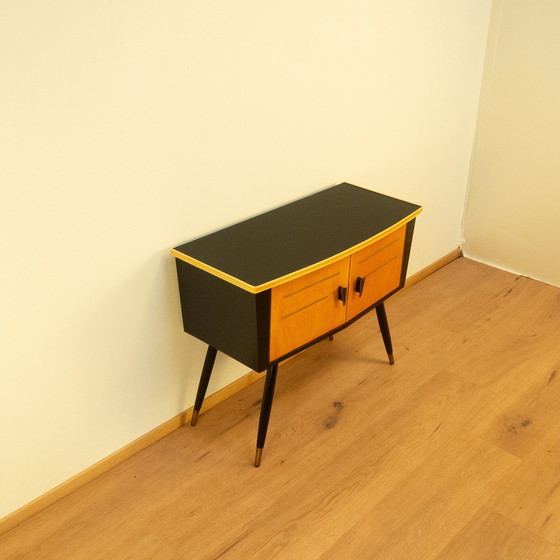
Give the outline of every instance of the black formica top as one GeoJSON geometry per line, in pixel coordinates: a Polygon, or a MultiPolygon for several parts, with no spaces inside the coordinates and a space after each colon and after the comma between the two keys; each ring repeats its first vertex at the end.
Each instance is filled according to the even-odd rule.
{"type": "Polygon", "coordinates": [[[342,183],[179,246],[171,252],[175,256],[202,268],[210,267],[253,287],[262,286],[282,277],[310,267],[344,252],[380,234],[399,223],[404,223],[414,218],[421,210],[420,206],[346,183],[342,183]]]}

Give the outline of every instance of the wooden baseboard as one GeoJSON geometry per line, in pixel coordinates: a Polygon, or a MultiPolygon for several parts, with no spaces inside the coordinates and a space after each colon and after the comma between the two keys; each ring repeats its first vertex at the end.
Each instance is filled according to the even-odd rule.
{"type": "Polygon", "coordinates": [[[407,278],[405,285],[405,289],[417,283],[438,270],[442,268],[456,259],[462,256],[462,252],[460,248],[458,248],[434,262],[430,265],[407,278]]]}
{"type": "MultiPolygon", "coordinates": [[[[0,534],[11,529],[85,484],[119,464],[182,426],[189,421],[192,411],[191,407],[167,421],[88,468],[0,520],[0,534]]],[[[264,376],[265,372],[260,373],[251,371],[205,399],[202,413],[210,409],[235,394],[264,376]]],[[[409,287],[461,256],[461,252],[459,248],[406,279],[405,288],[409,287]]]]}
{"type": "MultiPolygon", "coordinates": [[[[193,406],[145,434],[49,491],[0,520],[0,534],[6,532],[59,500],[152,444],[166,436],[190,421],[193,406]]],[[[201,414],[265,376],[265,372],[260,373],[251,371],[205,399],[201,414]]]]}

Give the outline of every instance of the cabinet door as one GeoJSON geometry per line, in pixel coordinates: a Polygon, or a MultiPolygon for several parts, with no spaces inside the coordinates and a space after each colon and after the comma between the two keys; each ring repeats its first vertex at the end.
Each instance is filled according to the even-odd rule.
{"type": "Polygon", "coordinates": [[[348,320],[355,316],[381,299],[389,293],[399,287],[401,274],[406,227],[404,226],[352,255],[351,260],[349,283],[348,320]]]}
{"type": "Polygon", "coordinates": [[[274,360],[309,342],[344,323],[346,318],[346,309],[345,302],[339,300],[339,287],[348,288],[349,258],[345,258],[320,269],[271,289],[270,360],[274,360]]]}

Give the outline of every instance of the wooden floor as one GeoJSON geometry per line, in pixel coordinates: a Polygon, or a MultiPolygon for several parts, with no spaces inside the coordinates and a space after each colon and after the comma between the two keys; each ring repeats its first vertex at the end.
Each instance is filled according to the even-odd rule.
{"type": "Polygon", "coordinates": [[[386,303],[395,349],[395,366],[388,365],[374,314],[368,315],[338,335],[311,348],[280,367],[275,400],[261,469],[252,467],[262,380],[201,416],[196,427],[185,426],[4,535],[0,537],[0,559],[161,559],[448,560],[560,560],[560,289],[461,258],[416,285],[396,295],[386,303]]]}

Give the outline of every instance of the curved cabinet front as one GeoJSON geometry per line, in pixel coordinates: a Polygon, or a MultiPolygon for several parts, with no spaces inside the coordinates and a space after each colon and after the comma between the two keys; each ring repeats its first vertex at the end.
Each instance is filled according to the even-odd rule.
{"type": "Polygon", "coordinates": [[[407,227],[406,225],[348,256],[303,276],[275,287],[271,289],[270,361],[272,362],[341,326],[369,308],[400,287],[407,227]]]}

